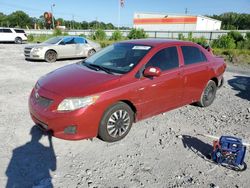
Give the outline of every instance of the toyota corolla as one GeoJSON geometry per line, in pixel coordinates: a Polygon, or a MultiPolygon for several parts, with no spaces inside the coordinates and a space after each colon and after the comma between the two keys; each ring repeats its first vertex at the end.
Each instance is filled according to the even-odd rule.
{"type": "Polygon", "coordinates": [[[217,89],[223,84],[223,76],[226,66],[223,59],[216,57],[199,45],[191,42],[168,40],[144,39],[146,40],[139,40],[127,41],[114,44],[107,47],[81,62],[63,67],[49,73],[38,80],[30,95],[29,102],[29,107],[31,116],[34,122],[43,129],[52,132],[55,137],[71,140],[75,140],[95,137],[97,136],[103,140],[108,142],[112,142],[120,140],[128,134],[133,123],[138,121],[178,107],[193,103],[197,103],[199,106],[204,107],[211,105],[215,98],[217,89]]]}

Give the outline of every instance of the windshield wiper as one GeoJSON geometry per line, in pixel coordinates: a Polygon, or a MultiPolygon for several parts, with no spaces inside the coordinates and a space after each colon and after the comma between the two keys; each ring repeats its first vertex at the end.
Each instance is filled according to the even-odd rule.
{"type": "Polygon", "coordinates": [[[109,70],[111,69],[95,64],[85,63],[83,64],[90,68],[91,67],[92,69],[96,68],[94,69],[98,71],[99,70],[101,70],[109,74],[115,74],[111,71],[109,70]]]}
{"type": "Polygon", "coordinates": [[[82,63],[83,65],[93,70],[98,71],[99,71],[99,69],[91,65],[86,63],[82,63]]]}

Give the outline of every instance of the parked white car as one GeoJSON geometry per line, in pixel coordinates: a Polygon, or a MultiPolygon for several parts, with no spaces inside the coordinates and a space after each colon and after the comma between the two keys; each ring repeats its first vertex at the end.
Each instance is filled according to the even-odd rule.
{"type": "Polygon", "coordinates": [[[0,42],[14,42],[18,44],[24,43],[23,42],[23,41],[27,41],[27,36],[24,30],[23,29],[11,28],[1,28],[0,26],[0,42]]]}
{"type": "Polygon", "coordinates": [[[58,37],[55,37],[48,40],[42,43],[29,46],[25,47],[24,52],[25,58],[27,59],[40,60],[44,60],[48,62],[55,62],[57,59],[74,58],[88,57],[90,56],[101,49],[101,48],[100,44],[94,42],[88,39],[82,37],[74,36],[62,36],[58,37]]]}

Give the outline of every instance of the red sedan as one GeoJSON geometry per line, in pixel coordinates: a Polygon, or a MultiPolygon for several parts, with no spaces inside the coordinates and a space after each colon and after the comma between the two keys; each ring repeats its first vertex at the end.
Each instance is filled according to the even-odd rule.
{"type": "Polygon", "coordinates": [[[40,78],[31,93],[29,100],[29,107],[31,116],[34,122],[45,130],[50,130],[55,137],[70,140],[75,140],[95,137],[97,136],[103,140],[109,142],[117,141],[125,137],[128,133],[132,125],[132,123],[187,104],[196,103],[202,107],[209,106],[215,100],[216,91],[222,84],[223,80],[223,76],[226,66],[223,59],[215,57],[205,49],[199,45],[189,42],[169,40],[162,40],[146,39],[121,42],[109,46],[85,60],[81,62],[60,68],[40,78]]]}

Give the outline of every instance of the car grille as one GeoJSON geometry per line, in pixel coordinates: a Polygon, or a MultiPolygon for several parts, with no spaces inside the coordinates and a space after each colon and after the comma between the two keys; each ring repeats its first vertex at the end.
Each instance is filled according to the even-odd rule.
{"type": "Polygon", "coordinates": [[[24,52],[25,57],[29,57],[30,55],[31,49],[33,48],[26,48],[25,47],[24,52]]]}
{"type": "Polygon", "coordinates": [[[51,99],[49,99],[41,96],[37,93],[35,91],[34,95],[34,99],[37,104],[45,108],[49,107],[49,105],[54,101],[51,99]]]}

